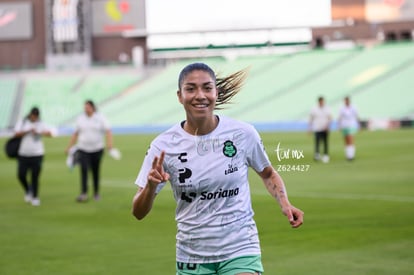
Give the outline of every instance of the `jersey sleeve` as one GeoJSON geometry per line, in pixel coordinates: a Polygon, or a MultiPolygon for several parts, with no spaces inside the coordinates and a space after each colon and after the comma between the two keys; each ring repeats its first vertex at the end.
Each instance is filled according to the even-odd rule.
{"type": "Polygon", "coordinates": [[[338,121],[338,128],[341,129],[343,128],[344,111],[344,109],[342,106],[339,112],[338,119],[337,123],[338,121]]]}
{"type": "Polygon", "coordinates": [[[76,119],[74,130],[76,133],[80,133],[81,129],[82,120],[82,116],[78,116],[76,119]]]}
{"type": "Polygon", "coordinates": [[[111,125],[110,124],[108,119],[102,114],[100,114],[102,123],[102,125],[105,131],[110,130],[111,125]]]}
{"type": "Polygon", "coordinates": [[[15,133],[21,131],[22,131],[23,125],[23,121],[19,120],[16,125],[15,124],[14,131],[15,133]]]}
{"type": "Polygon", "coordinates": [[[52,137],[56,137],[58,134],[58,130],[57,128],[50,125],[44,122],[40,122],[37,129],[38,132],[50,132],[50,133],[52,137]]]}
{"type": "Polygon", "coordinates": [[[251,144],[251,146],[248,146],[247,157],[247,161],[250,167],[252,167],[255,171],[259,172],[263,171],[266,167],[271,165],[271,163],[265,150],[265,148],[261,138],[257,131],[252,127],[248,133],[248,143],[246,144],[251,144]]]}
{"type": "MultiPolygon", "coordinates": [[[[155,146],[153,142],[148,149],[145,157],[140,170],[136,179],[135,184],[140,187],[144,188],[146,186],[147,182],[147,178],[150,170],[151,170],[153,161],[156,156],[160,156],[161,152],[161,150],[155,146]]],[[[157,186],[156,193],[159,193],[166,183],[164,182],[165,183],[161,183],[157,186]]]]}
{"type": "Polygon", "coordinates": [[[357,107],[352,106],[354,107],[352,107],[355,120],[358,120],[359,116],[358,111],[356,108],[357,107]]]}

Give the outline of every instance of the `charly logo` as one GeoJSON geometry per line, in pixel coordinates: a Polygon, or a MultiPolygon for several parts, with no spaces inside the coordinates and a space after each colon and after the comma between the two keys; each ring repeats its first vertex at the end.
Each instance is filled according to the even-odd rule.
{"type": "Polygon", "coordinates": [[[228,140],[224,142],[223,153],[224,155],[228,157],[232,157],[236,155],[237,151],[237,149],[233,143],[232,141],[228,140]]]}
{"type": "Polygon", "coordinates": [[[180,161],[180,162],[184,163],[182,162],[187,162],[187,158],[185,157],[187,157],[187,153],[185,152],[184,152],[180,154],[178,158],[180,161]]]}

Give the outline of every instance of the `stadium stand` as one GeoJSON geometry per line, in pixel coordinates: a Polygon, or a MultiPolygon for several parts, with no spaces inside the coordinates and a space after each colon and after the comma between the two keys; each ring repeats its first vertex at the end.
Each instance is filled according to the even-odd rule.
{"type": "Polygon", "coordinates": [[[169,108],[169,94],[174,95],[174,87],[176,87],[174,76],[175,66],[169,66],[164,70],[151,77],[151,76],[130,89],[128,92],[121,95],[115,100],[109,102],[101,107],[101,111],[110,115],[109,119],[113,125],[118,125],[122,126],[131,125],[129,126],[147,124],[159,112],[169,108]]]}
{"type": "Polygon", "coordinates": [[[0,79],[0,89],[1,93],[0,106],[0,129],[2,129],[6,128],[10,126],[9,123],[12,115],[14,103],[15,103],[16,96],[18,85],[18,79],[0,79]]]}
{"type": "Polygon", "coordinates": [[[361,111],[363,116],[367,118],[397,119],[413,117],[414,111],[414,99],[409,87],[414,87],[414,59],[411,59],[411,65],[404,64],[403,68],[397,68],[398,72],[391,72],[386,76],[388,80],[379,81],[368,87],[359,93],[356,93],[354,97],[355,104],[365,107],[361,111]]]}
{"type": "Polygon", "coordinates": [[[27,76],[25,82],[25,91],[20,116],[23,117],[31,107],[36,106],[40,108],[41,112],[41,117],[49,123],[54,125],[58,125],[73,114],[76,105],[74,105],[78,100],[78,98],[70,96],[72,90],[80,80],[80,76],[67,76],[69,75],[62,76],[48,77],[42,76],[27,76]]]}
{"type": "MultiPolygon", "coordinates": [[[[298,105],[298,111],[286,113],[288,116],[296,119],[302,119],[307,115],[305,101],[315,103],[317,95],[325,95],[327,99],[327,103],[331,106],[334,114],[337,114],[339,107],[343,102],[343,97],[348,96],[355,97],[352,102],[359,107],[361,118],[367,120],[373,118],[393,118],[394,116],[383,97],[378,94],[366,100],[360,100],[360,96],[369,90],[377,90],[381,86],[387,85],[395,88],[388,90],[388,94],[393,93],[393,90],[400,89],[399,94],[405,94],[408,96],[410,92],[408,86],[404,87],[400,82],[390,76],[396,73],[399,74],[400,70],[414,61],[414,43],[401,43],[399,44],[392,44],[380,45],[372,49],[368,49],[352,50],[359,52],[355,57],[339,64],[336,68],[325,73],[318,78],[308,82],[302,88],[290,92],[290,95],[296,94],[301,100],[298,105]],[[372,105],[378,104],[382,107],[376,109],[376,112],[372,112],[372,105]]],[[[388,102],[399,108],[403,98],[395,98],[395,100],[388,102]]],[[[285,99],[277,102],[282,105],[289,101],[289,97],[285,99]]],[[[409,83],[410,79],[405,79],[402,83],[409,83]]]]}
{"type": "MultiPolygon", "coordinates": [[[[377,61],[379,65],[366,72],[371,72],[371,77],[376,76],[372,81],[368,81],[365,85],[361,83],[348,93],[352,96],[352,100],[356,106],[360,106],[360,112],[362,117],[366,119],[372,118],[381,119],[390,119],[397,120],[403,118],[413,118],[414,110],[414,98],[411,91],[414,86],[414,50],[414,45],[410,44],[399,46],[388,46],[384,49],[388,51],[392,51],[395,58],[391,62],[387,63],[387,59],[382,58],[377,61]],[[396,52],[400,53],[397,56],[396,52]]],[[[339,103],[335,102],[332,106],[334,110],[339,110],[339,103]]],[[[369,73],[364,75],[359,75],[361,81],[365,78],[370,78],[369,73]]]]}
{"type": "MultiPolygon", "coordinates": [[[[407,99],[407,108],[401,108],[401,97],[409,97],[409,88],[402,83],[411,83],[403,79],[409,76],[414,56],[414,43],[397,43],[377,46],[371,49],[360,48],[336,51],[317,50],[289,55],[282,56],[278,55],[264,56],[241,57],[234,60],[216,59],[202,59],[217,71],[226,74],[243,68],[250,67],[250,72],[243,91],[234,100],[234,104],[227,109],[220,111],[221,113],[254,123],[290,122],[302,122],[307,120],[309,111],[315,103],[318,95],[325,95],[335,114],[341,105],[343,97],[347,95],[354,97],[353,102],[360,108],[361,117],[365,119],[386,117],[391,118],[403,117],[409,115],[412,111],[407,99]],[[392,93],[388,92],[389,96],[385,96],[380,98],[372,97],[377,86],[398,88],[398,96],[391,101],[392,93]],[[385,108],[387,102],[392,102],[395,107],[385,108]]],[[[184,117],[180,105],[176,104],[175,89],[178,74],[181,68],[194,60],[189,60],[168,66],[163,73],[148,80],[140,85],[133,93],[126,95],[122,102],[111,102],[103,109],[111,114],[111,119],[115,125],[138,125],[170,124],[178,121],[184,117]],[[125,113],[117,111],[114,118],[111,109],[115,107],[119,110],[129,110],[125,113]]]]}
{"type": "Polygon", "coordinates": [[[252,122],[260,121],[265,122],[289,120],[295,119],[291,113],[301,109],[296,105],[301,104],[308,105],[302,99],[309,96],[309,91],[295,94],[295,90],[299,90],[302,87],[306,89],[307,83],[318,77],[352,56],[354,52],[342,51],[334,52],[316,51],[285,56],[283,61],[268,67],[258,73],[253,72],[246,84],[245,89],[237,100],[237,104],[244,105],[242,109],[233,109],[228,111],[229,115],[238,117],[244,120],[252,122]],[[286,102],[282,101],[286,98],[286,102]]]}
{"type": "MultiPolygon", "coordinates": [[[[218,112],[256,124],[288,123],[291,129],[297,122],[302,124],[307,121],[309,112],[319,95],[324,95],[336,116],[345,96],[351,96],[353,103],[359,108],[361,119],[399,119],[412,117],[414,112],[414,99],[411,94],[411,88],[414,84],[414,42],[395,42],[368,48],[361,47],[352,49],[331,51],[321,49],[283,55],[279,54],[244,56],[229,59],[217,58],[188,59],[174,62],[160,69],[145,73],[139,73],[133,68],[118,71],[113,69],[107,71],[72,74],[40,75],[24,75],[25,88],[23,99],[19,114],[21,118],[33,104],[41,108],[43,117],[51,124],[62,127],[67,127],[73,125],[75,117],[82,112],[84,99],[93,99],[114,127],[124,128],[164,126],[172,124],[184,118],[184,112],[177,100],[176,94],[178,74],[183,67],[191,62],[200,61],[208,63],[219,75],[226,75],[241,69],[250,68],[243,91],[233,99],[235,103],[218,112]]],[[[2,105],[7,106],[0,110],[0,127],[5,128],[10,120],[11,106],[16,88],[16,81],[1,80],[2,90],[2,105]]]]}
{"type": "Polygon", "coordinates": [[[42,112],[42,117],[50,123],[54,125],[60,126],[70,122],[75,117],[83,111],[83,104],[85,100],[90,99],[94,100],[98,106],[110,98],[125,90],[139,80],[139,74],[123,74],[119,73],[115,75],[91,74],[62,75],[53,77],[35,76],[28,76],[26,79],[25,93],[20,115],[22,116],[33,106],[38,106],[42,112]]]}

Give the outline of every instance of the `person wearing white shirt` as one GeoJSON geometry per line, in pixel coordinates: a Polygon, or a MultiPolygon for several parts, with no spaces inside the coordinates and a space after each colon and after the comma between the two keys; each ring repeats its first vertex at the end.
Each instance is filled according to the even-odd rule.
{"type": "Polygon", "coordinates": [[[139,220],[143,219],[150,211],[157,195],[169,180],[176,203],[176,212],[175,217],[177,224],[176,245],[176,274],[231,274],[235,275],[260,274],[263,270],[258,232],[253,216],[248,178],[249,167],[256,171],[263,181],[268,191],[278,202],[292,227],[297,228],[303,223],[303,212],[292,205],[289,201],[283,180],[271,165],[260,137],[254,127],[249,124],[223,116],[214,114],[217,107],[228,102],[241,88],[246,72],[240,71],[224,78],[217,78],[213,70],[205,63],[194,63],[186,66],[181,72],[179,78],[177,96],[186,113],[186,119],[156,137],[151,143],[135,182],[138,188],[132,202],[132,213],[139,220]]]}
{"type": "Polygon", "coordinates": [[[329,107],[325,105],[325,99],[321,95],[318,99],[318,105],[311,110],[309,122],[309,131],[313,132],[315,145],[314,150],[314,159],[317,161],[321,160],[325,163],[329,162],[329,152],[328,148],[329,144],[329,136],[330,124],[332,120],[332,116],[329,107]],[[323,145],[323,155],[321,158],[320,147],[321,142],[323,145]]]}
{"type": "Polygon", "coordinates": [[[85,102],[84,109],[84,113],[77,118],[75,130],[66,149],[66,153],[68,154],[74,144],[78,151],[81,176],[81,190],[80,194],[77,198],[77,202],[84,202],[88,200],[88,172],[90,169],[92,173],[94,200],[100,200],[100,167],[105,145],[105,138],[107,145],[107,149],[111,151],[113,144],[112,132],[109,123],[103,115],[97,112],[94,102],[90,100],[85,102]]]}
{"type": "Polygon", "coordinates": [[[24,200],[34,206],[40,206],[39,191],[39,182],[45,150],[42,137],[52,137],[52,129],[40,120],[40,111],[37,107],[33,107],[23,121],[17,123],[14,130],[16,137],[22,137],[18,152],[18,178],[25,192],[24,200]],[[30,181],[26,178],[30,170],[31,172],[31,179],[30,181]]]}
{"type": "Polygon", "coordinates": [[[358,130],[359,126],[359,118],[357,110],[350,102],[350,98],[345,96],[344,100],[344,104],[340,110],[339,114],[338,123],[339,128],[341,131],[344,138],[345,148],[345,155],[348,160],[352,161],[355,157],[356,150],[354,140],[354,136],[358,130]]]}

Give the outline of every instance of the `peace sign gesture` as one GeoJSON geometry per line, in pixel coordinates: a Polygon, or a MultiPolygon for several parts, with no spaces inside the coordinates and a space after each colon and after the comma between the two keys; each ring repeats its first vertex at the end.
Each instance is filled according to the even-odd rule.
{"type": "Polygon", "coordinates": [[[165,155],[165,151],[162,151],[160,157],[156,156],[155,157],[152,163],[152,167],[148,175],[148,184],[149,184],[155,187],[156,186],[161,183],[164,182],[168,181],[170,175],[164,171],[163,164],[165,155]]]}

